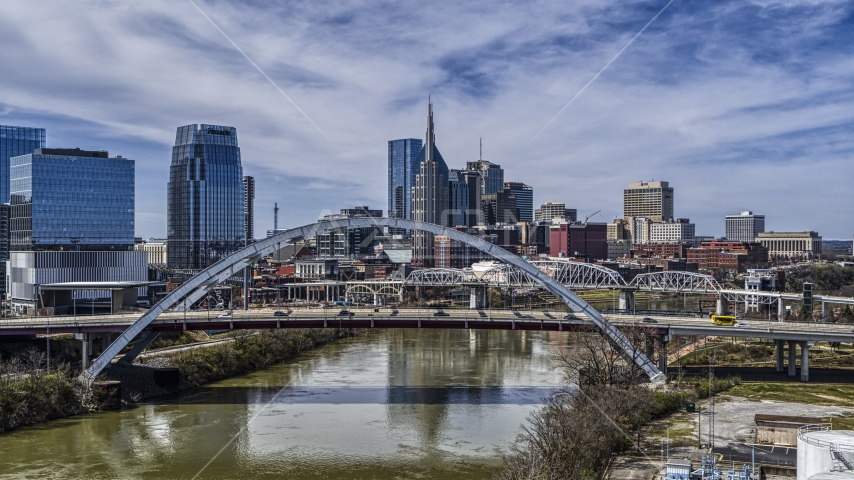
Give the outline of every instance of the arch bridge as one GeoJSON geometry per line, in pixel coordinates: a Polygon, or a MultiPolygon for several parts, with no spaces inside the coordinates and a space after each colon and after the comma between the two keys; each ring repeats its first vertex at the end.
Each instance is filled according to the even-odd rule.
{"type": "MultiPolygon", "coordinates": [[[[146,329],[161,313],[178,304],[185,309],[206,295],[208,291],[229,277],[288,243],[314,237],[328,230],[380,226],[420,231],[447,237],[475,248],[519,270],[540,286],[548,290],[574,311],[584,314],[620,349],[645,372],[652,382],[662,382],[665,376],[647,357],[633,346],[626,336],[587,303],[566,287],[536,266],[509,252],[483,239],[449,228],[429,223],[410,220],[382,218],[355,218],[320,222],[284,231],[254,243],[222,259],[183,283],[140,317],[113,342],[102,353],[79,377],[82,382],[89,384],[106,368],[110,366],[112,359],[146,329]]],[[[448,273],[453,279],[457,273],[448,273]]]]}

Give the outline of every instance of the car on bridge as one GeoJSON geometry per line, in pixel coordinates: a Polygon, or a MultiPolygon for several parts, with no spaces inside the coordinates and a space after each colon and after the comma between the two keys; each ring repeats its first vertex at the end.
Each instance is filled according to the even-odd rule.
{"type": "Polygon", "coordinates": [[[650,317],[643,317],[642,320],[643,323],[658,323],[658,321],[650,317]]]}
{"type": "Polygon", "coordinates": [[[226,319],[230,319],[233,318],[232,314],[230,313],[225,313],[220,315],[216,318],[226,319]]]}
{"type": "Polygon", "coordinates": [[[442,310],[439,310],[432,315],[435,316],[443,316],[445,317],[450,316],[450,315],[442,310]]]}
{"type": "Polygon", "coordinates": [[[273,316],[287,316],[290,314],[287,312],[278,310],[273,313],[273,316]]]}
{"type": "Polygon", "coordinates": [[[354,314],[355,313],[348,311],[350,310],[343,309],[338,312],[338,316],[353,316],[354,314]]]}

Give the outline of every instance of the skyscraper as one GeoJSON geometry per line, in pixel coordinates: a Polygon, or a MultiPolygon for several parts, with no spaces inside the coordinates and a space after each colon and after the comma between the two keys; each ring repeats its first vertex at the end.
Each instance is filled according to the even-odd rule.
{"type": "Polygon", "coordinates": [[[754,242],[759,233],[765,232],[765,215],[755,215],[750,211],[744,211],[739,215],[726,215],[726,240],[746,242],[754,242]]]}
{"type": "Polygon", "coordinates": [[[467,162],[467,169],[479,171],[482,178],[482,194],[491,194],[503,192],[504,186],[504,172],[500,165],[480,159],[474,162],[467,162]]]}
{"type": "MultiPolygon", "coordinates": [[[[446,226],[449,203],[448,184],[449,173],[448,168],[435,143],[432,103],[428,103],[428,123],[425,144],[418,156],[419,169],[412,192],[412,220],[432,223],[446,226]]],[[[413,262],[425,266],[433,266],[433,235],[426,232],[416,231],[413,236],[413,262]]]]}
{"type": "Polygon", "coordinates": [[[205,268],[227,255],[243,247],[245,235],[244,208],[244,188],[240,152],[234,126],[194,125],[178,126],[167,188],[167,209],[168,263],[170,268],[200,269],[205,268]]]}
{"type": "Polygon", "coordinates": [[[624,218],[643,217],[655,222],[672,221],[674,217],[674,190],[667,182],[657,181],[643,182],[630,183],[628,188],[624,189],[624,218]]]}
{"type": "Polygon", "coordinates": [[[10,158],[31,153],[36,149],[45,147],[46,130],[42,128],[38,128],[11,126],[0,125],[0,203],[8,203],[10,200],[10,158]]]}
{"type": "Polygon", "coordinates": [[[242,178],[244,189],[244,196],[243,207],[245,226],[245,237],[250,242],[254,241],[254,210],[255,188],[255,181],[253,176],[243,176],[242,178]]]}
{"type": "Polygon", "coordinates": [[[533,196],[533,188],[523,183],[515,182],[505,182],[503,186],[504,192],[516,197],[516,217],[519,222],[526,222],[530,223],[534,221],[533,196]]]}
{"type": "Polygon", "coordinates": [[[422,140],[412,138],[388,141],[388,218],[395,218],[412,219],[411,198],[411,191],[415,184],[415,177],[419,170],[418,157],[422,149],[422,140]]]}
{"type": "MultiPolygon", "coordinates": [[[[10,158],[11,190],[9,263],[10,293],[15,310],[34,308],[39,301],[39,286],[52,283],[83,281],[147,281],[146,251],[134,251],[135,161],[120,156],[109,158],[107,151],[86,151],[78,149],[57,149],[39,148],[32,153],[10,158]]],[[[77,292],[91,298],[110,296],[108,292],[77,292]]],[[[40,299],[51,301],[52,295],[40,299]]]]}
{"type": "Polygon", "coordinates": [[[451,169],[449,172],[449,205],[447,225],[452,226],[471,226],[469,217],[471,214],[469,185],[466,180],[464,171],[451,169]]]}

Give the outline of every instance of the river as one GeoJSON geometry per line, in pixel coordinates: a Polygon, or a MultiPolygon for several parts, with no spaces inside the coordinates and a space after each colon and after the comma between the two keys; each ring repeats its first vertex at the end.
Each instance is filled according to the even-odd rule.
{"type": "Polygon", "coordinates": [[[222,381],[118,411],[71,417],[0,435],[0,478],[189,478],[388,479],[419,478],[442,479],[487,478],[518,434],[526,417],[548,393],[560,386],[560,372],[553,369],[550,351],[567,345],[567,333],[547,332],[390,329],[324,346],[289,362],[237,378],[222,381]]]}

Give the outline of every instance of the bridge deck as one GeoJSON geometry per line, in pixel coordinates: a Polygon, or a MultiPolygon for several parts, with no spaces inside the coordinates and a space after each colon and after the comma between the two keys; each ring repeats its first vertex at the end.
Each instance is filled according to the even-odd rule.
{"type": "MultiPolygon", "coordinates": [[[[435,316],[436,309],[400,309],[396,315],[389,309],[381,308],[377,313],[372,309],[351,309],[352,315],[337,315],[338,310],[309,309],[294,310],[286,317],[275,317],[272,310],[264,311],[234,312],[232,318],[221,318],[212,311],[209,319],[207,312],[190,312],[186,314],[163,314],[149,328],[158,331],[253,329],[298,328],[429,328],[564,331],[595,331],[595,325],[580,315],[575,319],[565,319],[566,312],[516,311],[500,310],[447,310],[448,316],[435,316]]],[[[644,323],[640,316],[612,315],[607,318],[619,328],[642,328],[661,335],[723,336],[749,338],[767,338],[779,340],[854,342],[854,327],[834,324],[781,323],[762,321],[743,321],[738,327],[715,325],[703,318],[657,317],[657,323],[644,323]]],[[[122,332],[130,326],[137,316],[64,317],[0,320],[0,335],[29,335],[38,334],[122,332]]]]}

